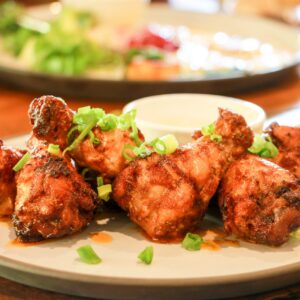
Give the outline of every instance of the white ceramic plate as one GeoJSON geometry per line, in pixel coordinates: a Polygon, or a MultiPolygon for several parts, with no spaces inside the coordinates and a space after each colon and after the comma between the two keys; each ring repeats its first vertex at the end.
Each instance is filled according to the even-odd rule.
{"type": "MultiPolygon", "coordinates": [[[[170,296],[174,299],[216,298],[229,297],[258,292],[281,287],[299,281],[300,269],[300,240],[292,240],[280,248],[274,248],[241,242],[239,247],[226,247],[216,251],[202,250],[195,252],[186,251],[178,244],[156,244],[146,240],[137,227],[131,223],[122,212],[113,212],[98,216],[98,224],[94,224],[82,233],[71,237],[26,247],[13,246],[11,242],[15,237],[13,230],[6,222],[0,222],[0,272],[1,276],[35,287],[88,297],[115,299],[165,299],[170,296]],[[87,265],[80,262],[77,257],[76,248],[90,243],[104,261],[98,265],[87,265]],[[148,266],[137,262],[137,254],[148,245],[154,245],[154,256],[153,263],[148,266]],[[108,243],[97,243],[89,238],[89,233],[103,231],[112,236],[112,241],[108,243]]],[[[214,217],[209,217],[204,223],[209,227],[220,226],[220,221],[214,217]]],[[[24,144],[25,136],[7,141],[12,145],[24,144]]]]}

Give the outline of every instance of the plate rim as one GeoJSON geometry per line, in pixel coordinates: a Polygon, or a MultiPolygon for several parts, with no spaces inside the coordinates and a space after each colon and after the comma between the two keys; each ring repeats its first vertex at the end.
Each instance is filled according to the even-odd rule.
{"type": "Polygon", "coordinates": [[[267,280],[275,277],[293,274],[295,273],[300,274],[300,262],[293,263],[278,267],[257,271],[237,274],[229,275],[215,276],[192,278],[172,278],[174,279],[166,278],[142,278],[134,277],[124,278],[126,277],[95,275],[83,274],[51,269],[46,267],[36,266],[31,264],[5,257],[0,254],[0,265],[11,269],[27,273],[54,278],[62,280],[70,280],[83,283],[105,284],[113,286],[117,285],[136,286],[164,286],[168,287],[185,286],[212,286],[220,284],[234,284],[248,282],[267,280]]]}

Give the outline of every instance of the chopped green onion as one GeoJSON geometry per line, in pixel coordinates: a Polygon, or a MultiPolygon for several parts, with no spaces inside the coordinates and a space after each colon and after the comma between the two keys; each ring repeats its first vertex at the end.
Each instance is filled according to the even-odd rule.
{"type": "Polygon", "coordinates": [[[175,136],[170,134],[159,138],[157,138],[152,141],[148,143],[146,142],[142,143],[139,147],[134,147],[133,145],[129,144],[125,145],[123,149],[123,156],[126,160],[131,161],[135,159],[135,157],[129,154],[129,150],[138,157],[144,158],[148,156],[153,152],[150,148],[152,147],[155,152],[161,155],[167,154],[171,154],[172,153],[178,148],[179,144],[175,136]]]}
{"type": "Polygon", "coordinates": [[[80,134],[73,142],[70,146],[68,146],[63,152],[63,154],[64,156],[67,151],[71,151],[77,147],[84,138],[88,135],[91,130],[96,124],[97,120],[92,120],[90,124],[87,126],[85,128],[80,134]]]}
{"type": "Polygon", "coordinates": [[[50,153],[57,156],[57,154],[58,156],[60,152],[60,148],[59,145],[51,144],[49,144],[48,147],[48,149],[47,149],[49,153],[50,153]]]}
{"type": "Polygon", "coordinates": [[[208,136],[212,134],[214,134],[215,130],[215,124],[213,123],[210,124],[206,126],[203,126],[201,129],[201,131],[204,136],[208,136]]]}
{"type": "Polygon", "coordinates": [[[85,106],[87,107],[83,107],[79,108],[73,118],[73,123],[79,125],[84,125],[86,126],[91,123],[95,123],[96,124],[99,120],[105,116],[105,113],[103,109],[97,108],[92,108],[89,106],[85,106]]]}
{"type": "Polygon", "coordinates": [[[296,229],[298,230],[294,230],[294,231],[290,233],[290,237],[297,239],[300,239],[300,229],[296,229]]]}
{"type": "Polygon", "coordinates": [[[102,262],[101,258],[99,257],[90,245],[86,245],[77,249],[77,252],[79,256],[81,261],[88,264],[98,264],[102,262]]]}
{"type": "Polygon", "coordinates": [[[75,131],[79,131],[79,125],[77,126],[75,126],[70,129],[67,135],[68,144],[71,144],[73,135],[75,131]]]}
{"type": "Polygon", "coordinates": [[[127,130],[132,127],[131,126],[132,123],[135,119],[136,115],[136,109],[132,109],[132,110],[119,116],[119,122],[118,127],[122,129],[127,130]]]}
{"type": "Polygon", "coordinates": [[[118,116],[116,116],[112,114],[107,114],[98,121],[98,124],[102,131],[107,131],[112,130],[118,127],[118,116]]]}
{"type": "Polygon", "coordinates": [[[148,156],[153,152],[148,148],[147,143],[143,143],[138,147],[134,147],[133,150],[134,154],[139,157],[144,158],[148,156]]]}
{"type": "Polygon", "coordinates": [[[18,162],[13,168],[14,171],[17,172],[25,165],[30,158],[30,154],[31,155],[28,151],[18,162]]]}
{"type": "Polygon", "coordinates": [[[104,182],[102,177],[97,177],[97,186],[99,187],[104,185],[104,182]]]}
{"type": "Polygon", "coordinates": [[[178,147],[179,145],[178,141],[174,135],[170,134],[163,136],[159,138],[164,144],[166,148],[164,154],[170,154],[174,152],[178,147]]]}
{"type": "Polygon", "coordinates": [[[279,152],[276,146],[273,144],[272,139],[268,136],[256,134],[254,138],[254,141],[252,145],[248,150],[251,153],[256,154],[262,157],[267,158],[273,158],[277,156],[279,152]]]}
{"type": "Polygon", "coordinates": [[[130,155],[128,152],[128,150],[131,150],[133,152],[136,147],[134,147],[134,146],[130,144],[126,144],[123,149],[123,152],[122,153],[124,158],[129,161],[133,161],[135,158],[135,157],[130,155]]]}
{"type": "Polygon", "coordinates": [[[102,200],[107,201],[110,199],[110,194],[112,191],[112,185],[110,184],[107,184],[99,186],[97,188],[98,193],[98,197],[102,200]]]}
{"type": "Polygon", "coordinates": [[[148,265],[150,265],[153,259],[153,247],[151,246],[149,246],[145,248],[138,256],[138,257],[141,261],[142,262],[148,265]]]}
{"type": "Polygon", "coordinates": [[[201,133],[202,131],[203,136],[210,136],[211,141],[221,142],[222,140],[222,136],[215,133],[215,131],[216,127],[214,123],[212,123],[210,124],[201,128],[201,133]]]}
{"type": "Polygon", "coordinates": [[[138,135],[139,133],[135,122],[134,121],[133,119],[131,122],[131,127],[132,131],[130,135],[130,136],[134,141],[137,146],[139,146],[143,143],[142,142],[139,137],[138,135]]]}
{"type": "MultiPolygon", "coordinates": [[[[76,113],[73,117],[73,123],[77,125],[74,126],[69,130],[68,135],[68,142],[69,146],[64,150],[63,154],[76,148],[83,139],[89,134],[90,140],[94,145],[98,145],[101,141],[97,138],[92,130],[94,126],[98,125],[102,131],[107,131],[119,128],[123,130],[127,130],[131,129],[130,137],[135,141],[136,145],[140,146],[142,142],[139,137],[139,133],[135,122],[136,110],[134,109],[130,111],[119,116],[112,114],[106,114],[103,109],[97,108],[91,108],[90,106],[86,106],[78,109],[76,113]],[[78,131],[79,135],[74,141],[72,141],[75,131],[78,131]]],[[[123,155],[129,160],[131,160],[130,156],[126,154],[127,149],[123,149],[123,155]]]]}
{"type": "Polygon", "coordinates": [[[211,136],[210,134],[210,138],[212,141],[221,142],[222,140],[222,136],[217,134],[212,134],[211,136]]]}
{"type": "Polygon", "coordinates": [[[156,152],[161,155],[166,154],[166,146],[164,142],[159,138],[157,138],[155,139],[149,143],[150,147],[151,145],[155,151],[156,152]]]}
{"type": "Polygon", "coordinates": [[[91,130],[89,133],[90,140],[92,144],[93,143],[95,145],[99,145],[100,143],[100,141],[91,130]]]}
{"type": "Polygon", "coordinates": [[[187,233],[185,237],[182,242],[182,247],[186,249],[187,250],[191,251],[195,251],[200,250],[201,246],[203,242],[203,238],[197,234],[187,233]]]}

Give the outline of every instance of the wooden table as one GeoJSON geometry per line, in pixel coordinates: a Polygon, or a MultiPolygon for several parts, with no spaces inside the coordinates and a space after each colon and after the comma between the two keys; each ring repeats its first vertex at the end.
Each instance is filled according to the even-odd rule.
{"type": "MultiPolygon", "coordinates": [[[[0,138],[6,138],[26,133],[30,131],[30,126],[27,114],[28,105],[32,99],[38,95],[28,92],[17,91],[11,88],[0,86],[0,138]]],[[[241,93],[234,96],[251,101],[263,107],[269,116],[273,115],[297,106],[300,107],[300,76],[297,75],[292,78],[288,78],[283,82],[274,86],[253,92],[241,93]]],[[[78,297],[74,297],[48,292],[18,284],[0,277],[0,300],[38,299],[41,300],[54,299],[58,300],[77,299],[83,299],[78,297]]],[[[240,299],[274,299],[275,297],[279,299],[300,299],[300,284],[274,292],[259,295],[239,298],[240,299]]],[[[117,109],[121,109],[124,104],[122,101],[112,103],[100,98],[98,102],[93,102],[82,99],[72,99],[64,98],[73,109],[81,106],[88,105],[92,105],[101,107],[108,111],[117,109]]]]}

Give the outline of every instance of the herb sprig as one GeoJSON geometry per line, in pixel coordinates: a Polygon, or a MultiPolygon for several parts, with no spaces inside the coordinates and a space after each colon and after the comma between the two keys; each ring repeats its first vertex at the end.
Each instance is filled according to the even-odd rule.
{"type": "Polygon", "coordinates": [[[279,152],[277,147],[273,144],[271,137],[266,135],[260,134],[256,134],[254,138],[254,141],[252,145],[248,150],[250,153],[259,155],[260,157],[267,158],[273,158],[277,156],[279,152]]]}

